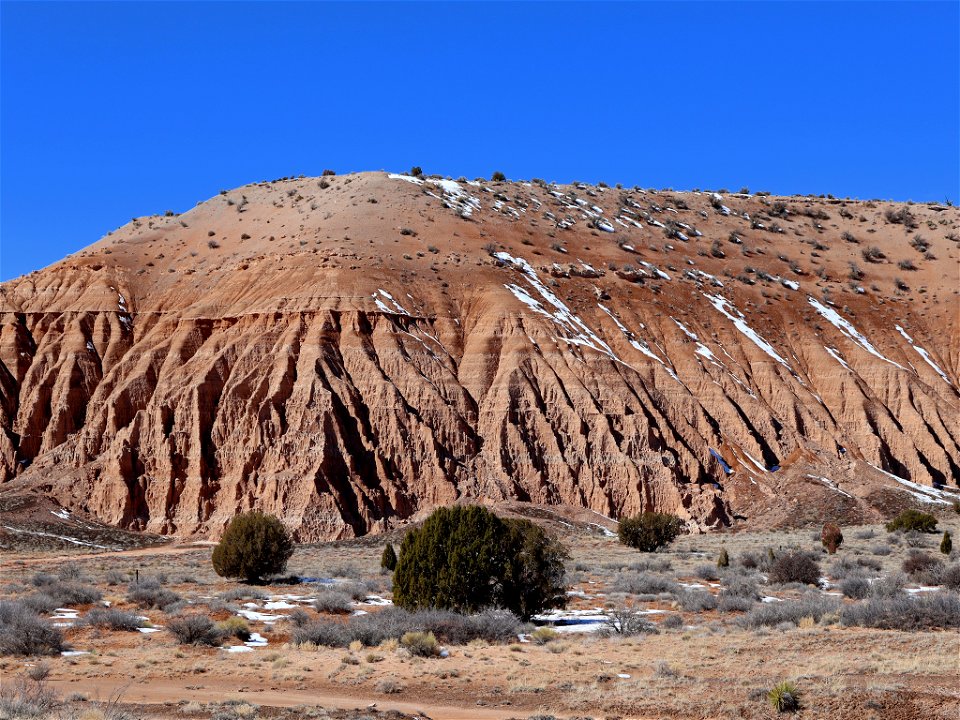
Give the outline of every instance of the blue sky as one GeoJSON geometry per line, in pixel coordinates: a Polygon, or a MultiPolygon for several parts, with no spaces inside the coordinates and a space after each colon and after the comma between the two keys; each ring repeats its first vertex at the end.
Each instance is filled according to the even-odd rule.
{"type": "Polygon", "coordinates": [[[379,169],[404,170],[417,163],[428,172],[475,177],[501,169],[508,177],[617,182],[644,187],[762,189],[780,193],[830,193],[840,196],[959,201],[960,147],[960,4],[955,2],[523,3],[31,3],[0,3],[0,121],[0,280],[45,266],[95,241],[135,215],[185,210],[223,188],[288,175],[379,169]]]}

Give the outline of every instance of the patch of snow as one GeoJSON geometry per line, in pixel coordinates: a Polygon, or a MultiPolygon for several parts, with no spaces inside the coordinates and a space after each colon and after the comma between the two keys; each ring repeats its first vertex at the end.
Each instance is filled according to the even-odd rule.
{"type": "Polygon", "coordinates": [[[74,650],[70,651],[62,651],[61,654],[62,657],[73,657],[90,654],[90,651],[79,651],[74,650]]]}
{"type": "Polygon", "coordinates": [[[297,605],[283,600],[276,601],[272,601],[266,602],[263,606],[263,610],[273,610],[292,609],[297,607],[297,605]]]}
{"type": "Polygon", "coordinates": [[[915,344],[913,340],[900,325],[896,325],[895,328],[911,345],[916,352],[933,368],[942,379],[952,386],[952,384],[946,374],[932,359],[927,351],[923,348],[915,344]]]}
{"type": "Polygon", "coordinates": [[[838,493],[852,499],[852,496],[838,487],[835,482],[825,477],[808,474],[805,476],[823,483],[838,493]]]}
{"type": "Polygon", "coordinates": [[[825,346],[826,351],[839,363],[846,369],[849,371],[852,371],[850,367],[842,358],[839,353],[836,349],[831,347],[825,346]]]}
{"type": "Polygon", "coordinates": [[[833,309],[816,300],[815,298],[808,296],[808,302],[817,312],[832,324],[853,342],[869,353],[903,370],[903,367],[882,355],[852,324],[833,309]]]}
{"type": "Polygon", "coordinates": [[[15,533],[54,538],[80,546],[89,547],[106,550],[115,550],[120,549],[115,547],[100,545],[94,543],[83,541],[77,539],[39,531],[33,531],[2,525],[5,529],[15,533]]]}
{"type": "Polygon", "coordinates": [[[62,508],[56,511],[50,511],[53,515],[61,519],[65,520],[69,519],[70,515],[69,511],[62,508]]]}
{"type": "Polygon", "coordinates": [[[943,504],[948,506],[956,496],[939,489],[918,484],[890,473],[871,463],[866,463],[883,474],[888,477],[903,485],[908,493],[920,501],[932,504],[943,504]]]}
{"type": "Polygon", "coordinates": [[[800,286],[798,282],[792,280],[786,279],[782,279],[781,283],[783,286],[795,291],[799,290],[800,286]]]}
{"type": "Polygon", "coordinates": [[[742,313],[725,298],[719,295],[709,295],[703,294],[713,306],[726,317],[733,322],[737,329],[768,355],[792,372],[792,368],[775,350],[772,345],[749,326],[742,313]]]}
{"type": "Polygon", "coordinates": [[[137,628],[139,632],[145,634],[149,634],[159,632],[162,628],[158,626],[153,626],[151,627],[141,627],[137,628]]]}
{"type": "Polygon", "coordinates": [[[513,285],[505,286],[519,299],[533,309],[552,318],[555,323],[565,331],[565,337],[560,339],[571,344],[589,347],[606,355],[617,362],[622,362],[607,344],[594,333],[585,322],[574,313],[552,292],[543,283],[532,266],[524,259],[514,257],[505,252],[498,252],[493,255],[498,259],[519,268],[523,273],[526,279],[543,300],[554,309],[548,312],[542,304],[524,291],[519,294],[520,287],[513,285]]]}
{"type": "Polygon", "coordinates": [[[408,182],[418,185],[423,185],[423,180],[412,176],[400,174],[389,174],[388,177],[390,179],[402,180],[408,182]]]}

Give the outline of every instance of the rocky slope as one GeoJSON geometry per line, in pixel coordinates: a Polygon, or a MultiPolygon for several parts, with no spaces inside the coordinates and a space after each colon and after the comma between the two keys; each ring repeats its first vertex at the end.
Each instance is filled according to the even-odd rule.
{"type": "Polygon", "coordinates": [[[473,497],[583,506],[609,517],[651,508],[680,513],[694,528],[807,523],[825,517],[872,520],[909,502],[940,508],[953,499],[960,477],[960,336],[958,320],[958,209],[937,205],[481,181],[472,183],[367,173],[349,176],[287,179],[225,191],[182,214],[138,218],[78,254],[36,273],[0,285],[0,491],[41,491],[69,509],[124,528],[180,535],[217,533],[235,512],[256,507],[280,515],[304,541],[381,531],[438,504],[473,497]]]}

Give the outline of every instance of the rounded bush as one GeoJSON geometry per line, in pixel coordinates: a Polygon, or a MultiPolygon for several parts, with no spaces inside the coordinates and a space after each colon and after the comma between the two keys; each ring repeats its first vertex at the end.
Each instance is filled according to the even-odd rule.
{"type": "Polygon", "coordinates": [[[785,554],[775,559],[772,564],[769,571],[769,580],[774,583],[802,583],[816,586],[819,585],[820,571],[818,563],[807,554],[799,551],[794,551],[785,554]]]}
{"type": "Polygon", "coordinates": [[[391,543],[387,543],[383,551],[381,558],[381,567],[386,570],[391,572],[396,569],[397,561],[397,555],[391,543]]]}
{"type": "Polygon", "coordinates": [[[914,531],[926,533],[931,533],[936,531],[937,527],[937,520],[933,515],[912,509],[909,509],[902,512],[885,526],[888,532],[893,532],[898,531],[903,532],[914,531]]]}
{"type": "Polygon", "coordinates": [[[683,523],[678,517],[664,513],[646,512],[636,516],[624,518],[619,521],[618,534],[620,542],[643,552],[654,552],[672,542],[680,533],[683,527],[683,523]]]}
{"type": "Polygon", "coordinates": [[[565,606],[564,561],[568,556],[565,549],[539,527],[526,520],[504,520],[482,507],[473,505],[438,508],[421,526],[408,532],[403,540],[394,576],[393,599],[397,606],[408,610],[447,609],[468,614],[489,607],[506,608],[525,619],[546,609],[565,606]]]}
{"type": "Polygon", "coordinates": [[[236,516],[230,523],[212,554],[213,567],[219,576],[241,578],[249,582],[260,582],[264,577],[282,572],[293,552],[293,543],[281,522],[275,517],[258,512],[251,512],[236,516]]]}

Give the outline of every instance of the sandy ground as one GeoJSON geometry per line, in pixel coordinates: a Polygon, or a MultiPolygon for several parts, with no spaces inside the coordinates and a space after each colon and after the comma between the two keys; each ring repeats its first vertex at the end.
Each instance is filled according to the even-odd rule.
{"type": "MultiPolygon", "coordinates": [[[[251,629],[262,633],[269,644],[242,653],[180,645],[170,633],[113,632],[77,625],[63,629],[72,647],[87,654],[43,660],[52,670],[46,683],[63,698],[86,698],[85,708],[118,696],[132,718],[333,717],[336,711],[356,711],[341,717],[377,717],[379,712],[396,711],[402,718],[501,720],[539,716],[636,719],[669,718],[767,718],[773,715],[764,693],[780,680],[792,680],[803,693],[802,718],[956,718],[960,712],[960,637],[955,631],[902,632],[801,623],[801,627],[749,630],[736,624],[737,613],[682,612],[683,626],[632,638],[604,638],[588,633],[564,633],[549,643],[474,644],[449,647],[449,658],[419,659],[392,647],[343,649],[294,647],[289,642],[290,624],[251,622],[251,629]]],[[[599,608],[610,601],[610,585],[622,570],[640,559],[671,563],[662,574],[679,582],[710,584],[696,577],[697,567],[713,561],[722,546],[735,558],[747,550],[815,545],[811,530],[788,533],[733,534],[687,537],[650,559],[599,533],[568,535],[573,609],[599,608]]],[[[114,607],[129,609],[125,585],[107,585],[103,578],[106,571],[167,575],[167,586],[197,603],[239,585],[216,577],[209,566],[210,547],[166,547],[115,553],[77,553],[68,558],[114,607]]],[[[299,547],[289,570],[307,576],[340,575],[366,579],[387,596],[388,578],[377,570],[381,544],[367,540],[299,547]]],[[[875,558],[885,574],[897,569],[908,549],[907,544],[877,528],[844,528],[847,539],[839,556],[875,558]],[[889,554],[871,554],[879,547],[888,547],[889,554]]],[[[35,571],[54,572],[65,565],[64,556],[18,558],[7,556],[0,571],[0,585],[6,598],[23,591],[35,571]]],[[[0,672],[7,688],[39,659],[0,658],[0,672]]],[[[646,608],[666,611],[650,617],[656,622],[680,609],[663,597],[641,599],[646,608]]],[[[309,595],[308,585],[277,585],[258,588],[269,595],[309,595]]],[[[143,611],[157,627],[169,619],[158,610],[143,611]]],[[[222,607],[209,613],[217,620],[231,615],[222,607]]],[[[934,550],[939,535],[919,539],[934,550]]],[[[89,606],[77,608],[82,619],[89,606]]],[[[790,589],[769,592],[790,595],[790,589]]]]}

